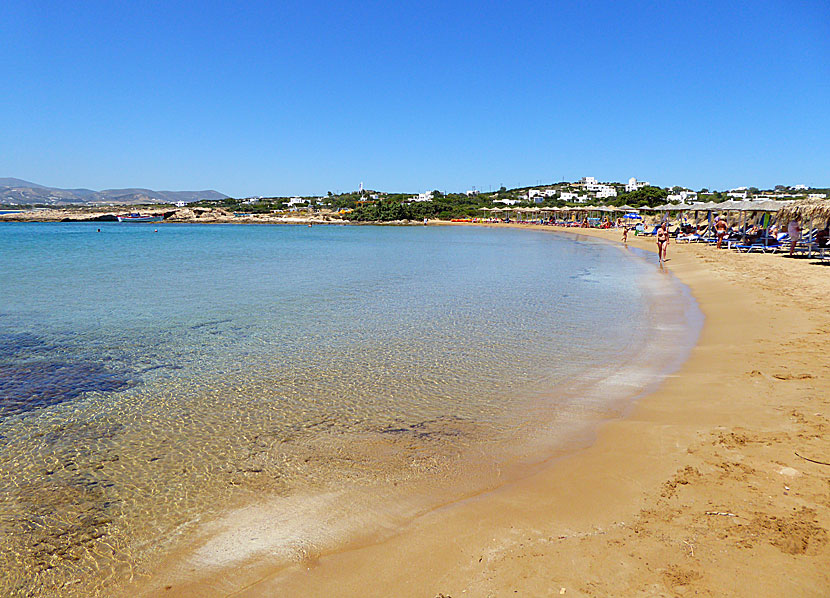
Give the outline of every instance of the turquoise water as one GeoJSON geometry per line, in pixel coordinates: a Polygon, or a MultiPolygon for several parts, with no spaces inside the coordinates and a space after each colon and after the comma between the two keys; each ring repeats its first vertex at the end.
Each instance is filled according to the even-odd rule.
{"type": "Polygon", "coordinates": [[[73,223],[69,224],[0,224],[0,492],[1,593],[104,595],[126,580],[149,574],[156,559],[178,539],[195,534],[200,522],[264,497],[318,494],[345,487],[376,489],[375,497],[397,483],[428,486],[466,478],[469,487],[488,484],[501,463],[524,456],[537,441],[575,430],[640,384],[589,393],[588,385],[620,376],[655,334],[654,296],[680,308],[657,322],[668,341],[689,344],[688,299],[679,287],[645,261],[605,243],[540,232],[449,227],[367,227],[73,223]]]}

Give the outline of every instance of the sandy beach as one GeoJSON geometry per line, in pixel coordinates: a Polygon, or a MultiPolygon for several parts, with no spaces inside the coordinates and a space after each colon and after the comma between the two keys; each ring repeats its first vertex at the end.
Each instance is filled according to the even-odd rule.
{"type": "MultiPolygon", "coordinates": [[[[671,243],[667,268],[690,288],[706,318],[701,337],[689,360],[654,392],[640,399],[625,418],[604,423],[590,448],[550,459],[538,473],[486,493],[435,509],[390,534],[348,545],[334,553],[315,555],[285,569],[259,560],[231,570],[183,570],[181,563],[171,563],[137,593],[146,596],[321,596],[487,597],[492,596],[830,596],[830,439],[830,355],[828,351],[830,271],[812,261],[767,254],[739,254],[702,245],[671,243]]],[[[566,229],[618,242],[619,231],[566,229]]],[[[654,250],[654,239],[629,236],[629,246],[654,250]]]]}

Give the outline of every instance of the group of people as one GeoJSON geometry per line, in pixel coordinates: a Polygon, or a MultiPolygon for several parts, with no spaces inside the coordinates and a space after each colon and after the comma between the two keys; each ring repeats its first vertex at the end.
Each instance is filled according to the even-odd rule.
{"type": "MultiPolygon", "coordinates": [[[[664,220],[658,228],[655,234],[658,248],[658,259],[661,264],[667,260],[667,249],[669,244],[670,236],[668,230],[668,223],[664,220]]],[[[630,228],[627,226],[623,226],[622,231],[622,242],[627,244],[628,235],[630,228]]]]}
{"type": "MultiPolygon", "coordinates": [[[[799,220],[790,220],[787,225],[786,234],[780,233],[777,226],[773,226],[766,230],[756,225],[747,230],[745,234],[746,241],[750,243],[756,242],[766,234],[772,239],[779,241],[786,239],[790,245],[789,255],[793,255],[796,247],[801,238],[802,229],[799,220]]],[[[670,237],[668,230],[668,223],[664,220],[655,232],[658,249],[658,258],[661,263],[666,261],[666,253],[670,237]]],[[[725,217],[717,216],[714,223],[714,230],[716,237],[716,246],[719,250],[732,231],[725,217]]],[[[830,247],[830,222],[828,226],[821,230],[817,231],[813,240],[816,246],[823,248],[830,247]]],[[[630,227],[622,226],[622,241],[627,242],[630,227]]]]}

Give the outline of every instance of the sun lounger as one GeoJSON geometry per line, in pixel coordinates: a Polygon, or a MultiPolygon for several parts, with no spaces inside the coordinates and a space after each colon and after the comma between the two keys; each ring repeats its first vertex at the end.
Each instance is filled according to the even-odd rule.
{"type": "Polygon", "coordinates": [[[730,248],[733,248],[740,252],[750,253],[753,252],[760,252],[764,253],[769,252],[775,253],[782,246],[779,244],[765,244],[760,240],[753,243],[747,244],[735,243],[730,245],[730,248]]]}

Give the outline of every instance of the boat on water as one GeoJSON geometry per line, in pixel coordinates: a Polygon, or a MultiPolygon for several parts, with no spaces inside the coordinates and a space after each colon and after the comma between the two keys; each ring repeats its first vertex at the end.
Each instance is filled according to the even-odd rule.
{"type": "Polygon", "coordinates": [[[159,222],[164,218],[161,216],[143,216],[139,213],[131,213],[129,214],[117,215],[118,222],[131,222],[135,223],[142,222],[159,222]]]}

